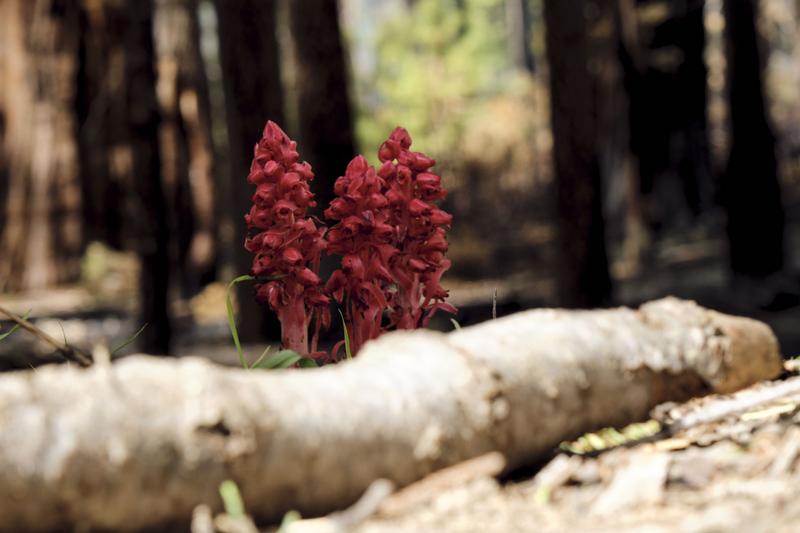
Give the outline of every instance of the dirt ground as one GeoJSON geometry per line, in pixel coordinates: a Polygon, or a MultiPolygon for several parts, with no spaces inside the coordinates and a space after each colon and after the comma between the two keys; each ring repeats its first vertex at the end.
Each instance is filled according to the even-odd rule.
{"type": "MultiPolygon", "coordinates": [[[[398,515],[376,514],[354,530],[360,533],[398,532],[559,531],[604,532],[797,532],[800,528],[800,375],[762,384],[729,396],[710,396],[683,404],[656,409],[662,428],[677,428],[645,439],[603,449],[627,432],[607,432],[582,438],[558,454],[534,475],[504,482],[485,475],[431,495],[398,515]],[[575,452],[581,447],[596,448],[581,454],[575,452]]],[[[653,421],[638,428],[651,428],[660,426],[653,421]]]]}

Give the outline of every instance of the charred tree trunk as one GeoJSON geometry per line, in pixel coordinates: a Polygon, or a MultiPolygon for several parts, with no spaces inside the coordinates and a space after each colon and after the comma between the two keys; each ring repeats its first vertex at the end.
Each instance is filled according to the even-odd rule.
{"type": "Polygon", "coordinates": [[[161,116],[159,132],[162,176],[169,207],[173,232],[173,271],[180,279],[184,295],[191,296],[215,277],[215,240],[213,158],[210,124],[210,104],[207,84],[200,51],[197,0],[157,0],[155,16],[155,34],[158,79],[157,93],[161,116]]]}
{"type": "MultiPolygon", "coordinates": [[[[280,56],[276,34],[276,0],[217,0],[216,4],[219,22],[220,60],[223,72],[230,154],[233,223],[235,228],[234,255],[238,274],[250,273],[252,257],[243,247],[246,234],[246,227],[243,218],[250,208],[253,188],[246,180],[253,155],[253,147],[260,139],[262,130],[269,119],[279,123],[284,123],[283,95],[281,81],[280,56]]],[[[280,338],[279,324],[273,313],[255,301],[253,287],[240,283],[237,288],[239,335],[246,342],[280,338]]]]}
{"type": "Polygon", "coordinates": [[[169,256],[169,230],[165,197],[160,174],[160,163],[158,139],[159,114],[155,91],[155,55],[152,31],[154,10],[152,0],[130,0],[126,3],[128,28],[125,38],[126,48],[126,79],[128,83],[127,106],[127,123],[130,133],[131,168],[140,205],[137,232],[138,250],[141,261],[140,294],[141,322],[148,324],[140,338],[144,350],[153,353],[169,353],[171,337],[168,296],[170,267],[169,256]]]}
{"type": "Polygon", "coordinates": [[[333,185],[355,154],[355,145],[347,78],[348,72],[342,42],[338,13],[338,2],[334,0],[290,0],[289,5],[290,27],[296,62],[295,71],[300,149],[314,169],[317,180],[314,187],[319,208],[324,210],[333,197],[333,185]]]}
{"type": "Polygon", "coordinates": [[[79,263],[82,246],[81,200],[75,107],[79,41],[78,37],[79,11],[77,0],[10,0],[0,3],[0,38],[3,50],[3,75],[0,79],[0,109],[3,136],[0,148],[0,166],[4,175],[4,212],[0,238],[0,290],[38,289],[76,280],[80,272],[79,263]]]}
{"type": "Polygon", "coordinates": [[[86,168],[84,194],[90,219],[102,228],[95,235],[117,246],[136,250],[140,259],[140,322],[147,325],[138,341],[142,350],[153,353],[169,353],[171,329],[168,307],[169,265],[169,232],[167,206],[161,181],[158,139],[159,115],[155,91],[155,57],[153,45],[153,0],[82,0],[81,59],[79,113],[81,117],[81,156],[86,168]]]}
{"type": "Polygon", "coordinates": [[[130,246],[131,228],[123,222],[134,215],[133,188],[125,113],[125,94],[127,90],[124,70],[125,44],[119,37],[124,34],[126,25],[124,9],[110,2],[97,2],[81,0],[80,55],[77,110],[80,124],[79,135],[80,156],[82,172],[83,216],[86,226],[86,240],[99,240],[119,249],[130,246]]]}
{"type": "Polygon", "coordinates": [[[601,83],[593,66],[594,57],[589,35],[591,25],[597,21],[587,18],[587,1],[566,2],[559,0],[546,0],[545,5],[545,18],[547,29],[547,55],[550,71],[551,117],[554,142],[554,157],[557,203],[558,286],[560,303],[567,306],[591,307],[605,304],[610,300],[611,287],[606,250],[601,187],[600,143],[601,83]]]}
{"type": "Polygon", "coordinates": [[[731,147],[729,159],[722,186],[723,200],[728,216],[727,228],[731,265],[734,273],[754,277],[763,277],[781,270],[784,264],[784,219],[775,152],[775,141],[767,116],[763,86],[763,64],[759,51],[760,40],[756,28],[759,4],[757,0],[726,0],[724,7],[726,22],[730,101],[731,147]]]}
{"type": "Polygon", "coordinates": [[[691,214],[697,216],[709,207],[713,194],[713,182],[711,174],[711,163],[707,114],[707,81],[708,73],[704,58],[706,40],[704,20],[705,0],[692,0],[684,3],[686,8],[680,19],[676,32],[676,39],[683,56],[683,61],[677,70],[677,98],[680,121],[680,144],[678,168],[684,195],[691,214]]]}

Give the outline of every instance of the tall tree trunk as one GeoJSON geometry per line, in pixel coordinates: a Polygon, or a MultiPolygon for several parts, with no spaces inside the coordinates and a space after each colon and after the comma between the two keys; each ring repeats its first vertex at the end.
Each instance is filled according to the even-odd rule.
{"type": "Polygon", "coordinates": [[[126,4],[127,10],[128,31],[125,37],[126,49],[126,78],[128,82],[127,124],[130,129],[130,149],[132,156],[132,174],[135,178],[141,213],[137,230],[138,250],[141,260],[140,294],[141,312],[141,321],[148,324],[141,337],[141,343],[146,351],[154,353],[169,353],[171,337],[168,296],[170,267],[169,256],[169,230],[165,197],[160,174],[161,170],[158,139],[159,114],[155,91],[155,55],[152,31],[154,6],[151,0],[128,0],[126,4]]]}
{"type": "Polygon", "coordinates": [[[86,169],[84,193],[88,202],[105,202],[101,208],[92,208],[95,223],[110,221],[113,228],[97,232],[119,246],[136,249],[140,259],[140,322],[148,325],[139,338],[140,348],[151,353],[169,353],[171,329],[168,307],[169,265],[169,232],[167,209],[161,179],[158,140],[159,115],[155,91],[155,58],[152,33],[153,0],[82,0],[82,66],[80,79],[81,153],[86,169]]]}
{"type": "Polygon", "coordinates": [[[784,219],[775,152],[775,141],[768,121],[763,90],[763,65],[759,51],[760,40],[755,27],[760,6],[757,0],[726,0],[724,6],[729,76],[731,139],[730,155],[722,186],[723,200],[728,216],[727,228],[732,269],[735,273],[755,277],[766,276],[782,269],[784,262],[784,219]]]}
{"type": "Polygon", "coordinates": [[[119,37],[124,34],[126,25],[124,9],[108,1],[100,2],[81,0],[80,61],[77,110],[79,119],[79,144],[82,173],[83,213],[87,240],[99,240],[119,249],[129,245],[132,234],[131,227],[123,222],[133,216],[135,207],[132,194],[133,180],[129,166],[128,135],[125,116],[125,95],[127,88],[124,71],[125,44],[119,37]]]}
{"type": "Polygon", "coordinates": [[[290,0],[289,5],[290,27],[296,62],[295,71],[300,151],[313,167],[317,178],[314,188],[320,208],[324,209],[333,197],[333,184],[337,177],[343,174],[346,167],[355,154],[355,145],[347,80],[348,74],[340,30],[337,0],[290,0]]]}
{"type": "Polygon", "coordinates": [[[173,252],[174,272],[180,276],[184,295],[193,295],[204,284],[214,279],[215,255],[214,185],[213,178],[213,151],[210,126],[210,102],[200,49],[197,0],[157,0],[155,16],[155,35],[158,74],[157,93],[161,115],[161,122],[159,130],[162,176],[171,214],[171,226],[174,232],[173,252]]]}
{"type": "Polygon", "coordinates": [[[698,215],[709,207],[713,192],[707,111],[707,81],[708,73],[704,58],[706,41],[704,19],[705,0],[682,0],[685,7],[676,32],[677,36],[677,43],[683,54],[683,61],[677,71],[678,94],[676,99],[679,103],[682,145],[678,162],[678,168],[688,206],[693,215],[698,215]]]}
{"type": "MultiPolygon", "coordinates": [[[[246,180],[253,155],[253,147],[258,141],[268,118],[280,124],[284,122],[283,96],[281,81],[280,56],[276,34],[276,12],[277,0],[216,0],[219,23],[220,57],[224,84],[230,152],[232,200],[231,210],[234,215],[235,238],[234,243],[235,263],[239,274],[249,273],[253,257],[243,248],[246,232],[243,216],[249,211],[254,188],[246,180]]],[[[280,338],[280,330],[275,315],[256,302],[252,285],[238,284],[236,293],[239,307],[238,322],[239,336],[246,342],[280,338]]]]}
{"type": "MultiPolygon", "coordinates": [[[[607,261],[602,203],[600,154],[601,82],[592,66],[596,58],[590,40],[590,27],[599,20],[587,18],[588,1],[545,0],[545,11],[547,56],[550,70],[551,116],[554,144],[554,158],[557,202],[558,284],[560,304],[568,306],[598,306],[608,302],[612,291],[607,261]]],[[[605,15],[608,10],[600,8],[597,13],[605,15]]]]}
{"type": "Polygon", "coordinates": [[[77,0],[7,0],[0,3],[0,38],[3,51],[3,75],[0,79],[0,112],[3,124],[0,151],[0,166],[6,182],[3,195],[5,199],[3,223],[0,234],[0,290],[40,289],[57,283],[75,281],[79,275],[79,262],[82,246],[81,200],[75,107],[79,41],[78,36],[79,12],[77,0]]]}
{"type": "Polygon", "coordinates": [[[518,69],[527,71],[533,73],[535,70],[534,60],[531,48],[531,18],[528,0],[505,0],[508,35],[508,41],[509,51],[515,65],[518,69]]]}

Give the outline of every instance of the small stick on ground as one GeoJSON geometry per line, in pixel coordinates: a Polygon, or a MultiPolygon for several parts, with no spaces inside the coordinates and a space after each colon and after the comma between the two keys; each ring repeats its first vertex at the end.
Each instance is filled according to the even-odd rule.
{"type": "Polygon", "coordinates": [[[665,426],[665,431],[672,435],[684,430],[705,424],[717,422],[727,417],[745,412],[761,405],[777,401],[788,396],[800,394],[800,377],[795,377],[769,388],[753,392],[748,391],[729,399],[722,399],[696,412],[687,414],[665,426]]]}
{"type": "Polygon", "coordinates": [[[81,350],[66,343],[62,343],[58,341],[27,320],[0,306],[0,313],[17,324],[20,328],[24,329],[48,344],[55,349],[57,353],[69,361],[75,362],[83,367],[88,367],[92,365],[92,356],[81,350]]]}
{"type": "Polygon", "coordinates": [[[506,460],[500,452],[491,452],[480,456],[454,465],[433,473],[422,479],[400,490],[387,498],[380,507],[380,513],[385,516],[397,516],[402,514],[417,505],[430,499],[446,490],[465,485],[473,480],[485,477],[496,477],[506,468],[506,460]]]}

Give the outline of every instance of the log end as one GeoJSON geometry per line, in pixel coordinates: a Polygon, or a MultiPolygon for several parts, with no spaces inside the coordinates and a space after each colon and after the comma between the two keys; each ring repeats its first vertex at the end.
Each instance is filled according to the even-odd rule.
{"type": "Polygon", "coordinates": [[[720,344],[724,349],[724,362],[718,371],[709,376],[711,383],[717,393],[729,393],[751,385],[756,382],[777,377],[783,371],[783,360],[777,339],[770,327],[764,323],[753,319],[728,315],[713,311],[708,311],[710,321],[714,326],[714,336],[709,338],[708,342],[720,344]]]}
{"type": "Polygon", "coordinates": [[[669,297],[642,305],[639,309],[643,321],[649,325],[666,330],[674,329],[690,333],[689,337],[692,348],[686,350],[683,356],[689,366],[696,371],[715,393],[729,393],[761,381],[777,377],[782,372],[783,362],[777,339],[769,326],[762,322],[750,318],[734,316],[703,308],[694,302],[669,297]]]}

